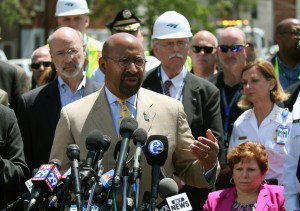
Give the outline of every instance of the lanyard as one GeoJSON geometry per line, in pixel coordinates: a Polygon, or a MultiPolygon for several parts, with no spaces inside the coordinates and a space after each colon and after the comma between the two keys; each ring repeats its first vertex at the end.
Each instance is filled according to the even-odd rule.
{"type": "MultiPolygon", "coordinates": [[[[180,89],[177,95],[177,98],[175,98],[176,100],[181,101],[182,96],[183,92],[183,88],[185,83],[187,73],[184,78],[182,83],[181,84],[180,89]]],[[[165,90],[161,74],[161,66],[159,66],[159,68],[157,70],[157,74],[160,81],[161,86],[163,94],[165,95],[166,91],[165,93],[165,90]]]]}
{"type": "Polygon", "coordinates": [[[275,72],[278,79],[279,81],[279,69],[278,58],[276,55],[275,60],[275,72]]]}
{"type": "Polygon", "coordinates": [[[239,96],[240,90],[237,90],[234,95],[230,102],[229,106],[228,104],[226,95],[225,90],[224,88],[221,89],[223,102],[225,113],[225,118],[223,124],[224,139],[225,147],[228,147],[229,145],[228,137],[229,119],[230,112],[234,103],[237,99],[239,96]]]}

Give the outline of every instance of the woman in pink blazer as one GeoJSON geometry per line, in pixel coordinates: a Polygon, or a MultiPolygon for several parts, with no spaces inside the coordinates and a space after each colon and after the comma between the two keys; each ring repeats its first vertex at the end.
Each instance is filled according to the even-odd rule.
{"type": "Polygon", "coordinates": [[[252,142],[244,142],[234,148],[227,156],[230,167],[232,171],[232,178],[231,182],[235,183],[235,187],[213,192],[208,195],[208,198],[203,208],[204,211],[238,211],[242,210],[249,211],[280,211],[285,210],[284,207],[283,186],[278,186],[263,184],[264,177],[268,169],[268,159],[265,147],[260,144],[252,142]]]}

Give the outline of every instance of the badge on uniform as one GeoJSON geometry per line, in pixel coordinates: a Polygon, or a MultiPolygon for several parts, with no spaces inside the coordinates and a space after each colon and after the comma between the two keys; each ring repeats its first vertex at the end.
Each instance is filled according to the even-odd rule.
{"type": "Polygon", "coordinates": [[[276,142],[278,144],[285,145],[286,141],[287,143],[289,132],[289,128],[288,126],[280,125],[279,125],[277,129],[277,133],[276,142]]]}

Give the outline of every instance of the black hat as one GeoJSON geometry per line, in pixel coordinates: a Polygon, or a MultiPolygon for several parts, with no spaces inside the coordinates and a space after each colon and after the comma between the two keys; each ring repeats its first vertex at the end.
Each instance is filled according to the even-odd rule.
{"type": "Polygon", "coordinates": [[[105,25],[111,30],[114,30],[124,32],[129,31],[127,32],[132,32],[137,31],[140,26],[140,24],[141,20],[134,15],[130,10],[126,9],[124,10],[123,10],[118,13],[113,21],[105,25]]]}

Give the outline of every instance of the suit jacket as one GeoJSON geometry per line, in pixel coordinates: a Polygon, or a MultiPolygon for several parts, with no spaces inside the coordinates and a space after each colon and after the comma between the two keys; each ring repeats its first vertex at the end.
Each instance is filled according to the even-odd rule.
{"type": "Polygon", "coordinates": [[[17,109],[17,106],[21,93],[19,76],[17,71],[15,67],[12,65],[6,62],[2,61],[0,61],[0,89],[2,89],[7,92],[9,100],[10,108],[12,108],[16,113],[17,109]]]}
{"type": "MultiPolygon", "coordinates": [[[[24,148],[26,161],[31,170],[38,167],[42,164],[48,163],[56,126],[60,116],[61,104],[57,78],[54,81],[48,84],[30,91],[22,95],[19,105],[18,119],[24,143],[24,148]]],[[[84,97],[100,89],[100,85],[88,79],[87,79],[83,94],[84,97]]]]}
{"type": "Polygon", "coordinates": [[[20,192],[21,186],[24,186],[24,181],[29,175],[29,170],[25,162],[22,139],[14,112],[10,109],[0,104],[0,115],[1,119],[0,128],[0,211],[9,204],[18,199],[20,192]]]}
{"type": "MultiPolygon", "coordinates": [[[[256,210],[261,211],[278,211],[285,210],[284,207],[284,197],[282,193],[284,188],[283,186],[267,185],[265,184],[261,186],[257,200],[256,209],[256,210]]],[[[218,210],[226,211],[230,211],[232,210],[232,206],[235,200],[236,196],[236,191],[235,187],[231,187],[233,188],[228,188],[223,190],[217,191],[210,193],[206,202],[203,208],[204,211],[220,211],[218,210]]]]}
{"type": "Polygon", "coordinates": [[[293,110],[293,106],[295,103],[300,92],[300,82],[298,83],[296,83],[288,87],[285,91],[290,94],[290,97],[285,101],[284,102],[284,107],[289,109],[289,111],[292,111],[293,110]]]}
{"type": "MultiPolygon", "coordinates": [[[[216,137],[220,142],[222,139],[222,121],[220,111],[220,96],[219,91],[213,84],[208,81],[204,79],[194,75],[188,72],[185,79],[185,83],[183,89],[183,95],[182,102],[192,134],[196,140],[200,136],[206,136],[206,130],[211,129],[216,137]]],[[[163,92],[160,79],[157,74],[158,68],[149,73],[146,77],[142,85],[145,88],[162,94],[163,92]]]]}
{"type": "MultiPolygon", "coordinates": [[[[137,110],[136,119],[140,128],[144,129],[148,132],[148,136],[153,135],[165,135],[168,139],[169,146],[167,159],[164,166],[165,172],[168,177],[171,177],[175,169],[182,180],[191,185],[199,187],[212,187],[219,169],[218,163],[213,171],[213,176],[207,182],[203,175],[204,169],[200,162],[190,153],[189,146],[194,140],[186,119],[186,115],[180,102],[169,97],[164,96],[142,88],[137,92],[137,110]]],[[[62,161],[62,171],[65,171],[69,166],[69,160],[66,154],[66,149],[69,144],[77,144],[80,149],[80,160],[86,159],[87,151],[85,145],[85,141],[88,134],[95,129],[102,131],[102,133],[111,137],[111,144],[108,150],[104,155],[102,164],[106,167],[104,172],[114,168],[115,164],[113,157],[115,146],[119,139],[114,124],[104,89],[62,108],[61,113],[61,117],[58,123],[51,152],[50,159],[57,158],[62,161]],[[77,111],[80,107],[80,112],[77,111]]],[[[141,164],[143,173],[140,186],[141,193],[146,190],[150,190],[151,180],[151,168],[146,162],[143,154],[141,164]]],[[[135,148],[131,141],[131,150],[128,157],[128,161],[134,156],[135,148]]]]}

